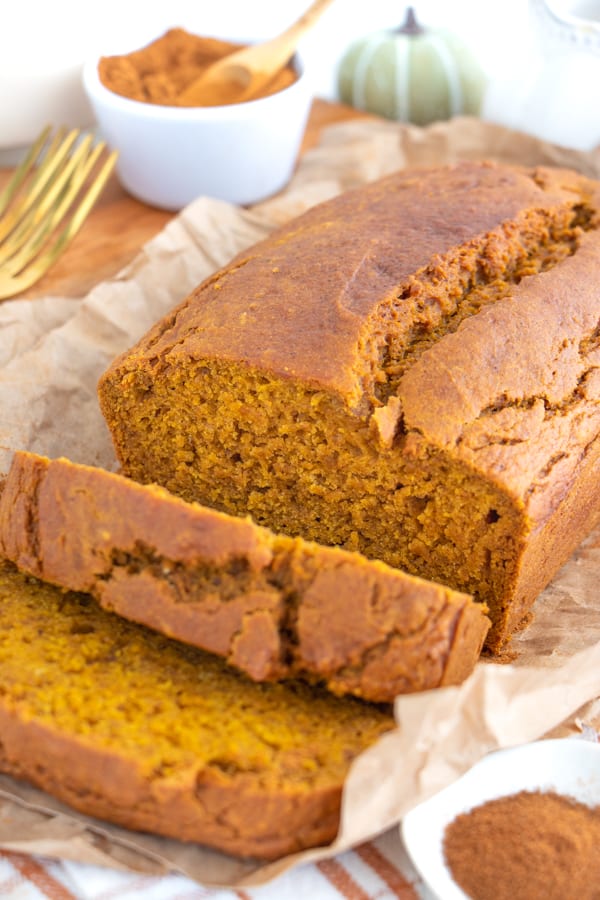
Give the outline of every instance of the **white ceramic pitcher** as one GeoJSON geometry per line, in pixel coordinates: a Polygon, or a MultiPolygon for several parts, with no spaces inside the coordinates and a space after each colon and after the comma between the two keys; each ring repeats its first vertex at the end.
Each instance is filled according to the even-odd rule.
{"type": "Polygon", "coordinates": [[[581,150],[590,150],[600,145],[600,0],[529,0],[531,39],[521,60],[514,60],[510,77],[492,84],[484,100],[482,117],[531,134],[556,144],[581,150]]]}

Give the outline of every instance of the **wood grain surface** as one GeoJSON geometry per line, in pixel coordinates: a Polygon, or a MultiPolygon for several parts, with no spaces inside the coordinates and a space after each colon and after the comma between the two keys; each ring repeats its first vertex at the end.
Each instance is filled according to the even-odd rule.
{"type": "MultiPolygon", "coordinates": [[[[55,266],[32,288],[20,296],[24,301],[54,294],[72,297],[83,296],[96,284],[112,276],[132,260],[143,245],[163,228],[174,214],[142,203],[127,194],[113,176],[81,230],[55,266]]],[[[354,118],[361,114],[348,107],[319,100],[314,100],[301,149],[301,153],[317,143],[321,130],[329,124],[354,118]]],[[[11,170],[0,170],[0,187],[10,178],[11,170]]]]}

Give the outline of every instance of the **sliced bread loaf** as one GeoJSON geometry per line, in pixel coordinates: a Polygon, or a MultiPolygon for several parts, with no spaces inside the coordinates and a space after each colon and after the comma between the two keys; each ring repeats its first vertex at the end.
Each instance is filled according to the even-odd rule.
{"type": "Polygon", "coordinates": [[[354,758],[394,725],[391,716],[374,706],[302,684],[255,684],[212,655],[182,644],[105,611],[88,595],[65,592],[20,573],[4,560],[0,564],[0,771],[29,781],[82,812],[130,828],[208,845],[237,855],[272,858],[332,840],[337,831],[343,783],[354,758]]]}
{"type": "Polygon", "coordinates": [[[219,655],[257,681],[297,677],[322,682],[337,694],[351,693],[376,702],[390,702],[395,695],[463,681],[478,658],[489,624],[484,607],[465,595],[405,574],[386,565],[349,552],[275,534],[250,522],[184,501],[153,485],[143,485],[100,469],[19,451],[14,457],[0,497],[0,554],[14,562],[21,570],[63,588],[89,592],[106,608],[183,641],[219,655]]]}

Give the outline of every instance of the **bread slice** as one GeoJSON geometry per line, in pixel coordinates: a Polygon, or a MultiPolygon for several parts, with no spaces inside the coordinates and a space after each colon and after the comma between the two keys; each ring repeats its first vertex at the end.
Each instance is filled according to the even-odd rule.
{"type": "Polygon", "coordinates": [[[389,702],[398,694],[460,682],[473,670],[489,624],[484,608],[465,595],[422,580],[356,554],[274,534],[246,519],[235,518],[179,499],[160,487],[141,484],[97,468],[16,452],[0,497],[0,554],[14,562],[22,571],[67,589],[89,592],[106,608],[183,641],[219,655],[257,681],[297,677],[321,682],[338,694],[351,693],[375,702],[389,702]]]}
{"type": "Polygon", "coordinates": [[[133,829],[200,843],[238,855],[270,859],[333,839],[337,831],[343,782],[353,759],[394,725],[391,717],[376,707],[300,684],[253,684],[215,657],[179,643],[105,611],[88,595],[65,592],[20,573],[7,561],[0,562],[0,771],[35,784],[79,811],[133,829]]]}
{"type": "Polygon", "coordinates": [[[529,618],[535,599],[600,515],[600,184],[573,172],[468,161],[436,169],[396,173],[317,206],[246,251],[206,281],[110,367],[99,383],[100,400],[124,473],[137,480],[158,482],[179,495],[237,515],[247,514],[273,530],[348,549],[468,593],[487,604],[493,624],[485,642],[498,651],[529,618]]]}

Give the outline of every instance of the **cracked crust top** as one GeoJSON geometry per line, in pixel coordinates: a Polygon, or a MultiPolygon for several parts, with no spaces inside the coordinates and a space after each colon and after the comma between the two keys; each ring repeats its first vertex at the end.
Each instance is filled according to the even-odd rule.
{"type": "Polygon", "coordinates": [[[284,377],[298,378],[349,397],[356,391],[356,372],[362,365],[363,324],[386,300],[397,295],[412,276],[452,250],[517,218],[526,209],[547,209],[581,201],[579,190],[586,180],[569,178],[562,173],[502,166],[489,162],[467,162],[440,169],[397,173],[321,204],[278,230],[199,286],[176,311],[160,322],[138,346],[135,352],[156,359],[166,355],[237,360],[284,377]]]}

